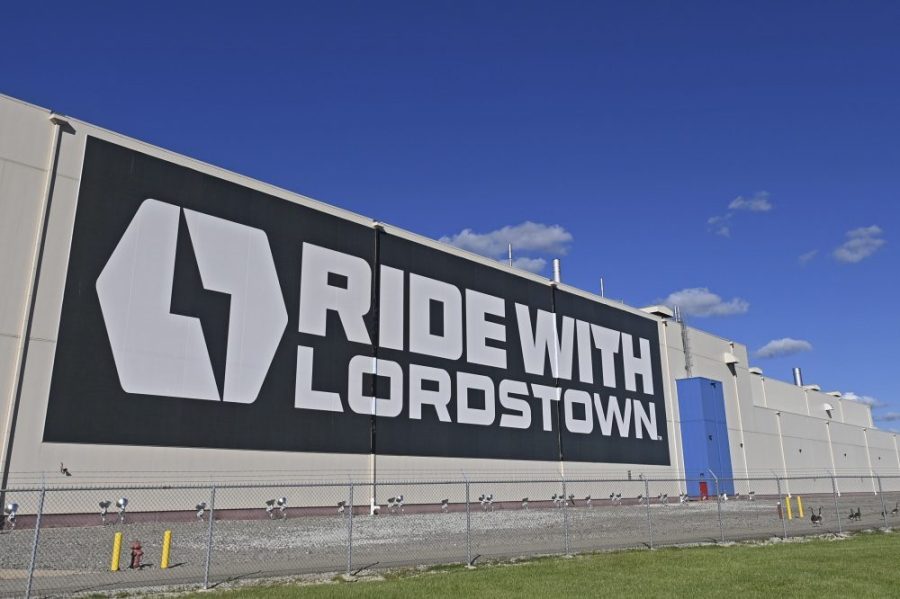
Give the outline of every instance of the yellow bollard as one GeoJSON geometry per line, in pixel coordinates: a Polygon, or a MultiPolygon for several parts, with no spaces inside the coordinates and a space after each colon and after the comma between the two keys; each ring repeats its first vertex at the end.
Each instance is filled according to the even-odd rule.
{"type": "Polygon", "coordinates": [[[115,532],[112,554],[110,570],[114,572],[119,570],[120,555],[121,551],[122,535],[121,531],[116,533],[115,532]]]}
{"type": "Polygon", "coordinates": [[[161,569],[167,569],[169,564],[170,549],[171,543],[172,534],[170,530],[166,530],[164,533],[162,550],[162,554],[160,566],[161,569]]]}
{"type": "Polygon", "coordinates": [[[786,500],[786,504],[788,521],[793,519],[793,517],[791,505],[791,497],[787,495],[786,500]]]}
{"type": "Polygon", "coordinates": [[[804,518],[804,513],[802,499],[798,494],[797,498],[798,514],[799,518],[804,518]]]}

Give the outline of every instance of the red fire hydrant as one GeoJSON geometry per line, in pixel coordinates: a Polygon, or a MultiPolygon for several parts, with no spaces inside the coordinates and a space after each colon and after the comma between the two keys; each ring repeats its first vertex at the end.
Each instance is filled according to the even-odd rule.
{"type": "Polygon", "coordinates": [[[131,556],[130,569],[139,569],[142,567],[142,563],[143,550],[140,541],[134,540],[131,546],[131,556]]]}

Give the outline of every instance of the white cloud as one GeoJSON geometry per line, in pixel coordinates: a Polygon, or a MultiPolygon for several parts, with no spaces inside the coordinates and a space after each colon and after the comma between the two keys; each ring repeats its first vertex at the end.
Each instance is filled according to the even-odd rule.
{"type": "Polygon", "coordinates": [[[755,356],[759,358],[769,358],[785,356],[813,350],[812,344],[807,341],[795,339],[786,337],[784,338],[773,340],[769,342],[755,352],[755,356]]]}
{"type": "Polygon", "coordinates": [[[873,408],[878,408],[885,407],[887,404],[871,396],[863,395],[859,395],[853,392],[847,392],[842,394],[842,399],[854,401],[868,405],[873,408]]]}
{"type": "Polygon", "coordinates": [[[730,227],[729,222],[732,216],[730,213],[723,216],[715,216],[708,218],[707,222],[710,231],[718,235],[726,237],[730,237],[730,227]]]}
{"type": "Polygon", "coordinates": [[[519,258],[514,258],[512,266],[524,270],[535,273],[539,273],[543,272],[546,266],[547,262],[544,258],[535,258],[521,257],[519,258]]]}
{"type": "Polygon", "coordinates": [[[882,414],[875,417],[876,420],[887,422],[893,422],[900,421],[900,412],[889,412],[882,414]]]}
{"type": "Polygon", "coordinates": [[[799,256],[798,261],[801,265],[805,265],[815,258],[818,253],[818,249],[814,249],[799,256]]]}
{"type": "Polygon", "coordinates": [[[736,197],[728,206],[729,210],[745,210],[753,212],[767,212],[773,209],[773,205],[769,200],[770,194],[765,191],[759,191],[748,198],[741,196],[736,197]]]}
{"type": "Polygon", "coordinates": [[[560,225],[549,225],[527,221],[517,225],[507,226],[485,233],[478,233],[468,228],[454,235],[442,237],[439,241],[491,258],[506,262],[510,243],[513,250],[513,267],[540,274],[546,268],[547,260],[542,256],[560,256],[566,254],[573,239],[573,235],[560,225]]]}
{"type": "Polygon", "coordinates": [[[862,227],[851,230],[846,233],[847,240],[833,251],[833,255],[836,260],[843,263],[857,263],[873,254],[887,242],[881,236],[883,232],[881,228],[876,225],[867,227],[862,227]]]}
{"type": "Polygon", "coordinates": [[[678,306],[684,314],[701,317],[716,316],[723,316],[746,313],[749,308],[749,304],[745,299],[735,298],[725,302],[720,296],[712,292],[707,288],[687,288],[682,290],[673,292],[662,302],[671,307],[678,306]]]}
{"type": "Polygon", "coordinates": [[[749,197],[739,196],[734,199],[729,203],[728,208],[729,212],[723,215],[712,216],[707,219],[708,231],[717,235],[725,237],[730,237],[731,231],[731,221],[737,211],[762,212],[770,212],[775,206],[769,201],[770,193],[763,191],[759,191],[749,197]]]}
{"type": "Polygon", "coordinates": [[[508,245],[512,244],[514,252],[539,253],[559,255],[565,255],[573,239],[573,235],[559,225],[548,225],[527,221],[517,225],[509,226],[486,233],[477,233],[468,228],[455,235],[442,237],[441,241],[478,254],[499,259],[507,254],[508,245]]]}

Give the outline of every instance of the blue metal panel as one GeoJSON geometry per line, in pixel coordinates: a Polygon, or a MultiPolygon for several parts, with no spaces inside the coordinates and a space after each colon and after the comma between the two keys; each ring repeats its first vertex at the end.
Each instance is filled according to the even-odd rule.
{"type": "MultiPolygon", "coordinates": [[[[706,422],[701,420],[696,420],[681,423],[684,455],[685,461],[685,474],[687,479],[708,478],[708,466],[707,429],[706,422]]],[[[697,482],[693,481],[695,491],[697,488],[697,482]]]]}
{"type": "Polygon", "coordinates": [[[703,386],[699,378],[676,380],[678,397],[682,436],[682,444],[685,469],[685,476],[688,480],[687,487],[687,493],[692,496],[700,496],[699,484],[700,479],[708,480],[709,459],[708,436],[708,426],[704,416],[705,412],[703,386]]]}
{"type": "Polygon", "coordinates": [[[726,418],[723,387],[721,382],[708,379],[701,379],[701,385],[703,389],[704,399],[705,418],[717,422],[726,422],[726,418]]]}
{"type": "Polygon", "coordinates": [[[678,391],[680,418],[681,422],[697,420],[704,420],[706,411],[704,405],[703,388],[701,384],[701,379],[694,378],[692,379],[683,379],[676,382],[678,391]]]}
{"type": "Polygon", "coordinates": [[[730,494],[734,493],[733,476],[723,390],[721,382],[701,377],[677,380],[677,387],[681,420],[682,440],[686,476],[688,479],[687,492],[694,497],[700,494],[699,485],[701,479],[707,482],[711,493],[714,493],[714,480],[711,471],[719,478],[719,491],[730,494]]]}

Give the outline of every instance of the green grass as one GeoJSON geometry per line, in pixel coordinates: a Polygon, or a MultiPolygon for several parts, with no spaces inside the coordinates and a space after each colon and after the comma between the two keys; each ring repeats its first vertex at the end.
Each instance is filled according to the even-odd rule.
{"type": "Polygon", "coordinates": [[[395,573],[380,581],[337,582],[325,584],[251,587],[218,593],[190,595],[195,598],[221,597],[225,599],[355,597],[407,597],[419,599],[423,597],[595,597],[767,597],[774,599],[801,597],[900,597],[900,534],[866,533],[842,540],[818,540],[781,544],[667,548],[650,551],[628,551],[578,556],[571,558],[546,558],[523,562],[480,566],[472,570],[461,567],[444,567],[424,572],[395,573]]]}

